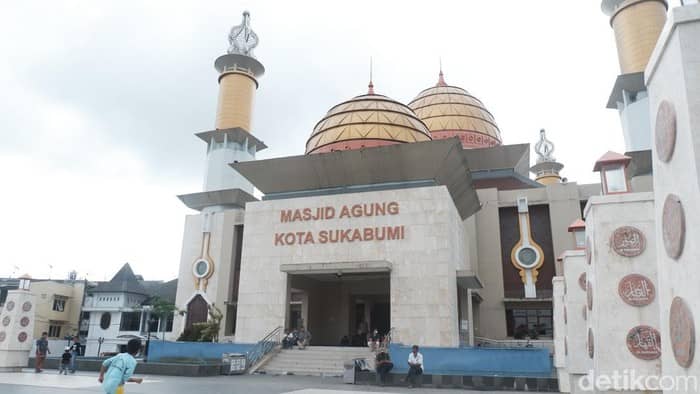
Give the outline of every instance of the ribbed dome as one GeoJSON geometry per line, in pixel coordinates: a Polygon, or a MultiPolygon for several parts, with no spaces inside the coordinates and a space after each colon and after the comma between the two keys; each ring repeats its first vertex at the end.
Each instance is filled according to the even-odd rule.
{"type": "Polygon", "coordinates": [[[454,137],[458,137],[461,141],[464,148],[481,148],[501,145],[502,141],[500,131],[492,115],[484,106],[482,102],[460,87],[446,85],[441,71],[439,80],[436,86],[423,90],[414,100],[409,103],[409,107],[414,110],[417,116],[426,124],[434,139],[440,139],[454,137]]]}
{"type": "Polygon", "coordinates": [[[408,143],[432,140],[431,136],[426,126],[409,107],[382,95],[374,94],[371,84],[367,95],[361,95],[332,107],[324,117],[315,126],[313,132],[306,145],[306,154],[322,153],[340,150],[358,149],[368,147],[374,147],[402,143],[408,143]]]}

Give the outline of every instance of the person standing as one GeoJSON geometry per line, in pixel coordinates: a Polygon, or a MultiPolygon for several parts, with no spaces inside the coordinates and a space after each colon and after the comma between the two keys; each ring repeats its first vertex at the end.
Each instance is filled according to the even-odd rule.
{"type": "Polygon", "coordinates": [[[69,366],[71,365],[72,354],[71,353],[71,348],[72,347],[69,346],[65,347],[65,348],[61,358],[60,363],[59,375],[63,373],[65,375],[67,375],[69,366]]]}
{"type": "Polygon", "coordinates": [[[102,385],[103,389],[106,394],[123,394],[124,390],[123,386],[127,382],[142,383],[143,379],[132,377],[137,364],[134,356],[138,354],[141,348],[141,341],[138,339],[131,339],[127,344],[127,352],[119,354],[106,360],[102,364],[98,380],[102,385]]]}
{"type": "Polygon", "coordinates": [[[48,354],[50,354],[50,351],[48,347],[48,339],[47,341],[48,336],[47,332],[43,332],[40,338],[36,341],[35,366],[35,372],[39,373],[43,372],[43,368],[44,362],[48,354]]]}
{"type": "Polygon", "coordinates": [[[419,348],[416,344],[412,346],[412,351],[409,355],[408,360],[409,369],[407,378],[409,382],[409,389],[415,386],[417,381],[420,386],[420,377],[423,373],[424,368],[423,359],[423,355],[418,352],[419,348]]]}
{"type": "Polygon", "coordinates": [[[77,370],[77,358],[80,354],[80,349],[81,345],[80,343],[80,339],[78,335],[74,335],[76,336],[73,336],[73,341],[70,347],[71,356],[71,365],[70,363],[71,374],[74,374],[77,370]]]}

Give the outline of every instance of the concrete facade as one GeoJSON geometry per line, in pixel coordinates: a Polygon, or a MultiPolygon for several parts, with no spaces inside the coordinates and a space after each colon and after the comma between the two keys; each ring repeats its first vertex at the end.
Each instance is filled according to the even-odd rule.
{"type": "MultiPolygon", "coordinates": [[[[673,9],[646,70],[646,77],[650,95],[650,100],[653,148],[654,190],[657,203],[655,208],[657,255],[659,278],[659,297],[663,355],[662,356],[663,375],[678,378],[697,378],[700,374],[700,361],[690,359],[690,363],[680,363],[674,354],[694,351],[697,359],[697,331],[700,326],[700,306],[697,301],[700,297],[700,271],[696,268],[700,255],[700,147],[700,38],[700,5],[696,4],[673,9]],[[675,235],[668,239],[684,236],[684,242],[679,254],[675,259],[665,246],[664,231],[675,232],[671,222],[665,224],[664,209],[666,200],[670,194],[676,195],[682,206],[685,225],[683,230],[676,228],[675,235]],[[671,306],[676,298],[683,300],[690,312],[687,321],[671,315],[671,306]],[[658,119],[662,102],[670,103],[674,113],[667,120],[658,119]],[[668,137],[661,138],[656,134],[663,134],[664,128],[669,127],[669,120],[675,127],[675,142],[668,137]],[[671,329],[675,324],[685,329],[685,335],[677,335],[678,341],[672,342],[671,329]],[[670,145],[672,154],[664,161],[659,152],[670,145]],[[694,325],[694,332],[686,331],[694,325]]],[[[696,388],[679,386],[664,393],[694,393],[696,388]]]]}
{"type": "Polygon", "coordinates": [[[36,281],[31,284],[32,292],[37,296],[36,311],[36,319],[33,332],[34,338],[38,338],[42,332],[46,332],[50,334],[50,338],[62,339],[66,336],[78,334],[81,310],[85,289],[85,282],[81,281],[77,281],[72,283],[67,282],[47,281],[36,281]]]}
{"type": "Polygon", "coordinates": [[[245,215],[246,226],[243,245],[236,336],[237,342],[254,342],[277,326],[286,326],[288,309],[289,272],[302,273],[320,273],[381,271],[389,272],[390,282],[391,326],[395,328],[392,340],[404,343],[417,343],[427,346],[455,346],[459,345],[457,270],[475,272],[463,242],[465,238],[463,223],[446,188],[440,186],[254,202],[247,204],[245,215]],[[382,229],[393,229],[393,239],[377,240],[324,242],[322,232],[336,230],[364,231],[382,229]],[[283,211],[334,207],[335,215],[332,219],[290,221],[282,219],[283,211]],[[355,217],[341,217],[342,208],[374,203],[383,204],[393,203],[395,210],[382,215],[355,217]],[[310,243],[307,233],[314,239],[310,243]]]}
{"type": "MultiPolygon", "coordinates": [[[[587,271],[587,265],[585,261],[585,253],[581,250],[572,250],[564,252],[562,256],[563,275],[565,283],[564,310],[565,317],[560,317],[564,323],[565,333],[564,348],[556,348],[556,352],[564,355],[566,371],[568,373],[571,393],[582,393],[579,382],[583,376],[587,374],[591,368],[592,363],[587,353],[586,342],[587,331],[586,326],[587,309],[586,300],[586,284],[585,275],[587,271]]],[[[555,313],[555,322],[560,319],[555,313]]]]}
{"type": "Polygon", "coordinates": [[[4,308],[0,314],[0,372],[15,371],[19,371],[27,366],[30,349],[32,348],[33,339],[32,334],[35,322],[36,298],[29,290],[25,289],[14,290],[9,291],[4,308]]]}
{"type": "MultiPolygon", "coordinates": [[[[588,352],[592,359],[592,368],[596,376],[614,376],[628,370],[634,370],[637,376],[657,377],[661,374],[660,344],[657,338],[641,327],[649,327],[659,332],[658,298],[653,297],[646,305],[632,306],[623,300],[628,291],[633,292],[655,293],[652,289],[640,290],[637,283],[629,284],[634,289],[630,290],[624,281],[628,274],[644,275],[651,282],[653,287],[658,288],[656,260],[656,231],[653,218],[654,206],[653,194],[648,192],[607,195],[591,197],[585,209],[587,251],[590,262],[587,272],[587,306],[588,352]],[[617,238],[616,233],[626,226],[636,229],[631,236],[623,235],[617,238]],[[627,252],[628,245],[635,250],[623,256],[620,251],[627,252]],[[638,351],[639,356],[634,356],[633,351],[638,351]]],[[[604,387],[595,392],[612,391],[604,387]]]]}

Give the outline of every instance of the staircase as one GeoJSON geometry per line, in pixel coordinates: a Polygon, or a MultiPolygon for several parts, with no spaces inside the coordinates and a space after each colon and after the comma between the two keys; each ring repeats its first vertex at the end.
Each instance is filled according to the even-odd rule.
{"type": "Polygon", "coordinates": [[[258,369],[258,372],[279,375],[288,374],[310,376],[342,376],[344,369],[344,362],[357,358],[365,358],[373,367],[374,355],[367,347],[342,347],[308,346],[305,350],[291,349],[284,349],[270,359],[258,369]]]}

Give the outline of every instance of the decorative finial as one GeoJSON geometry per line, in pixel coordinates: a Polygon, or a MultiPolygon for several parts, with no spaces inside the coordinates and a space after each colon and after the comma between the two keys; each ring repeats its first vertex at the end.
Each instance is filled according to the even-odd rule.
{"type": "Polygon", "coordinates": [[[535,144],[535,152],[538,154],[537,163],[546,162],[554,162],[556,161],[552,154],[554,150],[554,144],[546,138],[545,131],[544,129],[540,129],[540,137],[539,141],[535,144]]]}
{"type": "Polygon", "coordinates": [[[442,69],[442,65],[441,56],[439,59],[439,79],[437,84],[435,85],[438,86],[447,86],[447,85],[444,79],[444,75],[442,69]]]}
{"type": "Polygon", "coordinates": [[[230,54],[239,54],[247,56],[254,57],[253,50],[258,44],[259,40],[257,35],[250,27],[250,13],[247,11],[243,11],[243,18],[241,24],[233,27],[230,32],[228,38],[230,45],[227,52],[230,54]]]}
{"type": "Polygon", "coordinates": [[[373,70],[372,57],[370,57],[370,65],[369,74],[368,95],[373,95],[375,94],[374,90],[373,79],[373,70]]]}

